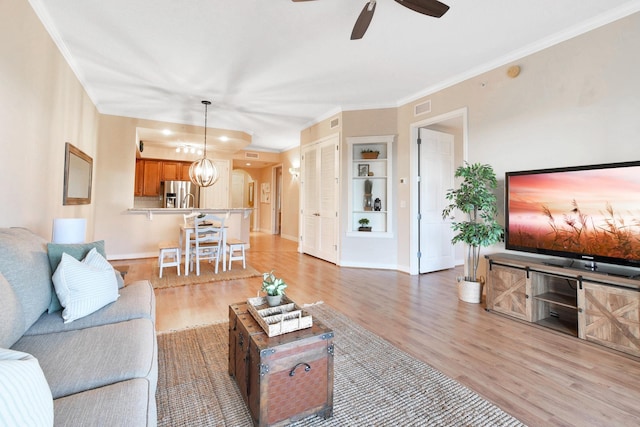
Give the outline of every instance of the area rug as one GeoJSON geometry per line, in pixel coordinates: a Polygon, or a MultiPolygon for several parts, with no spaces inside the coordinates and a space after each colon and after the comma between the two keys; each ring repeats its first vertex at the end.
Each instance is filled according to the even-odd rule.
{"type": "Polygon", "coordinates": [[[213,264],[203,263],[201,266],[201,273],[199,277],[194,272],[190,272],[188,276],[185,276],[182,267],[180,276],[177,275],[177,269],[174,267],[167,267],[163,268],[163,277],[159,278],[159,269],[156,261],[153,269],[154,275],[150,280],[154,289],[159,289],[212,282],[233,280],[261,276],[262,274],[252,267],[248,265],[244,269],[235,265],[232,270],[223,271],[220,264],[218,274],[214,274],[214,268],[213,264]]]}
{"type": "MultiPolygon", "coordinates": [[[[413,358],[376,335],[357,325],[325,304],[308,307],[310,313],[333,330],[335,334],[334,383],[334,416],[326,420],[312,416],[296,422],[293,426],[520,426],[523,424],[480,396],[426,364],[413,358]]],[[[253,426],[252,421],[236,385],[228,373],[228,322],[174,332],[159,334],[159,374],[157,398],[158,410],[158,426],[253,426]]]]}

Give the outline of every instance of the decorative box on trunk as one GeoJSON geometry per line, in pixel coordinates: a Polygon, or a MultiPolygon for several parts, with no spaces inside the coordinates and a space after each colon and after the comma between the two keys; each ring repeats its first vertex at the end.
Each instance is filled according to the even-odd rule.
{"type": "Polygon", "coordinates": [[[276,336],[269,337],[249,312],[248,303],[237,303],[229,306],[229,373],[235,380],[256,426],[282,426],[311,415],[316,415],[327,418],[333,414],[333,332],[315,318],[312,327],[276,336]]]}

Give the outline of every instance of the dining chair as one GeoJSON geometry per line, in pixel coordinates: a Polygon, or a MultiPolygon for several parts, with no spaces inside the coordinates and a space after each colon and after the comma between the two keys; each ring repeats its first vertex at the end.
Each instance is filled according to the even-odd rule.
{"type": "MultiPolygon", "coordinates": [[[[195,218],[201,215],[201,213],[199,212],[191,212],[193,213],[183,215],[184,226],[186,227],[195,225],[194,224],[194,218],[195,218]]],[[[195,243],[195,236],[194,234],[190,234],[189,243],[189,247],[191,251],[191,249],[195,243]]]]}
{"type": "MultiPolygon", "coordinates": [[[[195,262],[195,267],[196,275],[200,276],[200,262],[203,260],[215,261],[215,274],[218,273],[220,257],[223,250],[222,245],[222,241],[225,219],[211,214],[207,214],[203,216],[195,216],[194,221],[195,228],[194,237],[195,243],[192,247],[192,254],[190,259],[190,263],[195,262]]],[[[191,263],[190,270],[193,271],[193,266],[191,263]]]]}

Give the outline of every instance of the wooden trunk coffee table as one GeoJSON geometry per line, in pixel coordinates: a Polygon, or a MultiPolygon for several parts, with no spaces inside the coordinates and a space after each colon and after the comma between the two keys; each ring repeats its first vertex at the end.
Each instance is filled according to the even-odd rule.
{"type": "Polygon", "coordinates": [[[331,417],[333,410],[333,332],[314,318],[312,327],[273,337],[269,337],[248,311],[247,302],[229,305],[229,373],[235,380],[256,426],[281,426],[311,415],[316,415],[326,418],[331,417]]]}

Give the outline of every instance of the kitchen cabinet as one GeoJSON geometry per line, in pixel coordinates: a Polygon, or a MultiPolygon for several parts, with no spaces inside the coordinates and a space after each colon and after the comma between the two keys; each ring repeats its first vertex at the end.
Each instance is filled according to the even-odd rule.
{"type": "Polygon", "coordinates": [[[134,196],[142,196],[143,192],[144,172],[144,160],[140,159],[136,159],[135,172],[134,196]]]}
{"type": "Polygon", "coordinates": [[[171,161],[155,159],[136,159],[134,196],[138,197],[143,196],[160,196],[161,184],[164,181],[190,181],[189,170],[192,162],[180,161],[171,161]]]}
{"type": "Polygon", "coordinates": [[[190,167],[193,162],[180,162],[179,165],[179,180],[188,181],[190,180],[189,171],[190,167]]]}
{"type": "Polygon", "coordinates": [[[181,162],[166,161],[162,161],[162,172],[160,181],[170,181],[181,180],[181,162]]]}
{"type": "Polygon", "coordinates": [[[148,159],[144,161],[143,173],[142,196],[160,196],[160,178],[162,162],[157,160],[148,160],[148,159]]]}

